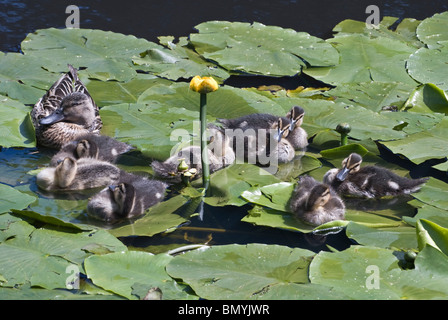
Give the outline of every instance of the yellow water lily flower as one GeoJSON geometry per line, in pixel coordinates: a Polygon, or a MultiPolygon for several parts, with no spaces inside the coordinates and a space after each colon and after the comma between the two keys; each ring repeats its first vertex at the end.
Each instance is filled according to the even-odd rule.
{"type": "Polygon", "coordinates": [[[218,83],[211,77],[206,77],[194,76],[190,82],[190,89],[193,91],[200,93],[204,93],[204,94],[216,91],[219,87],[218,83]]]}

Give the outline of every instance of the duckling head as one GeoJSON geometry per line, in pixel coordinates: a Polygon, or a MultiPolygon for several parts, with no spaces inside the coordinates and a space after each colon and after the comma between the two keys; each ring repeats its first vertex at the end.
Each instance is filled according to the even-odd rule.
{"type": "Polygon", "coordinates": [[[303,122],[303,120],[305,113],[304,109],[298,106],[294,106],[288,113],[287,116],[290,121],[289,130],[292,131],[293,131],[296,126],[301,126],[303,122]]]}
{"type": "Polygon", "coordinates": [[[94,142],[83,139],[78,142],[76,146],[75,153],[78,159],[81,158],[93,158],[98,159],[99,154],[99,150],[98,145],[94,142]]]}
{"type": "Polygon", "coordinates": [[[275,132],[274,138],[279,142],[284,138],[286,138],[289,134],[290,130],[289,129],[290,126],[286,123],[283,123],[283,122],[282,118],[279,118],[277,122],[272,125],[272,129],[277,131],[275,132]]]}
{"type": "Polygon", "coordinates": [[[315,211],[325,206],[330,199],[331,195],[329,187],[323,184],[318,184],[311,189],[308,199],[307,199],[305,207],[306,207],[306,211],[315,211]]]}
{"type": "Polygon", "coordinates": [[[336,179],[340,181],[344,181],[350,173],[354,173],[358,171],[359,171],[361,163],[362,163],[362,158],[359,154],[355,153],[353,153],[343,160],[341,169],[338,173],[337,172],[336,179]]]}
{"type": "Polygon", "coordinates": [[[81,92],[75,92],[62,99],[59,107],[52,113],[46,117],[40,119],[39,123],[43,125],[50,125],[59,122],[66,122],[73,123],[81,125],[88,127],[94,123],[95,117],[95,109],[90,98],[85,94],[81,92]]]}
{"type": "Polygon", "coordinates": [[[112,185],[104,189],[94,196],[88,203],[87,210],[89,214],[97,219],[109,222],[113,222],[127,217],[134,207],[135,199],[135,189],[131,184],[125,183],[121,183],[117,185],[112,185]]]}
{"type": "Polygon", "coordinates": [[[60,160],[55,168],[47,168],[43,170],[38,174],[36,178],[36,182],[40,188],[46,190],[59,189],[63,189],[67,187],[72,183],[75,178],[77,170],[77,164],[75,159],[67,157],[62,160],[60,160]]]}

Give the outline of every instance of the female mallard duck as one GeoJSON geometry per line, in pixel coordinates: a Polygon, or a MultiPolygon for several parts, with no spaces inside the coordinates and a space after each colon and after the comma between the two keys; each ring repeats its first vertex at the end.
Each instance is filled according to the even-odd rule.
{"type": "Polygon", "coordinates": [[[89,158],[82,158],[78,160],[69,157],[68,156],[55,167],[46,168],[39,172],[37,176],[37,185],[41,188],[48,191],[65,190],[82,190],[105,186],[116,183],[120,178],[123,173],[119,168],[107,162],[89,158]]]}
{"type": "Polygon", "coordinates": [[[39,145],[52,148],[59,148],[66,143],[76,139],[78,136],[89,133],[99,133],[102,126],[102,122],[99,115],[99,110],[83,83],[79,80],[76,69],[69,65],[69,71],[58,80],[36,104],[33,108],[31,112],[32,121],[35,128],[37,141],[39,145]]]}
{"type": "Polygon", "coordinates": [[[411,179],[399,176],[388,169],[375,166],[366,166],[361,168],[362,158],[358,153],[353,153],[343,160],[341,169],[332,169],[327,172],[324,177],[324,182],[330,185],[340,194],[368,198],[378,198],[386,196],[395,196],[412,193],[418,191],[423,183],[429,178],[411,179]]]}
{"type": "Polygon", "coordinates": [[[167,185],[161,181],[148,179],[144,177],[131,174],[126,174],[117,185],[112,185],[104,189],[92,197],[88,202],[87,209],[89,215],[98,219],[111,223],[124,219],[136,217],[144,213],[147,209],[163,200],[167,185]]]}
{"type": "MultiPolygon", "coordinates": [[[[175,183],[182,182],[181,173],[178,168],[182,158],[190,169],[195,169],[196,173],[196,178],[202,175],[201,147],[197,146],[190,146],[185,148],[184,148],[163,162],[153,161],[151,165],[156,176],[157,176],[175,183]]],[[[209,168],[211,173],[221,169],[231,164],[235,161],[235,153],[231,147],[229,138],[218,128],[213,126],[209,126],[210,143],[207,150],[208,152],[209,168]]]]}
{"type": "Polygon", "coordinates": [[[343,220],[345,217],[345,206],[343,202],[336,193],[333,192],[329,186],[318,182],[313,178],[309,176],[302,176],[291,197],[290,202],[290,209],[295,215],[299,219],[311,225],[316,226],[335,220],[343,220]]]}
{"type": "Polygon", "coordinates": [[[85,135],[80,136],[76,139],[63,145],[58,153],[53,156],[50,162],[50,166],[55,166],[62,160],[67,157],[70,157],[74,159],[87,158],[92,158],[109,162],[114,163],[120,155],[125,153],[133,149],[133,147],[125,143],[118,141],[111,137],[89,133],[85,135]]]}
{"type": "Polygon", "coordinates": [[[288,120],[290,125],[289,128],[289,133],[286,138],[291,144],[295,150],[303,149],[308,146],[308,137],[307,132],[300,126],[302,125],[305,113],[304,109],[298,106],[294,106],[287,115],[288,120]]]}

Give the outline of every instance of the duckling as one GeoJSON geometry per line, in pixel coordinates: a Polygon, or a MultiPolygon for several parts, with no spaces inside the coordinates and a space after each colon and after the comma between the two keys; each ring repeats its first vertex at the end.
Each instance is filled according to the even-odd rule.
{"type": "Polygon", "coordinates": [[[290,202],[290,209],[295,215],[299,219],[311,225],[316,226],[335,220],[343,220],[345,217],[345,206],[343,202],[335,192],[328,186],[318,182],[313,178],[309,176],[302,176],[291,197],[290,202]]]}
{"type": "Polygon", "coordinates": [[[304,109],[298,106],[294,106],[288,113],[287,116],[290,124],[289,129],[289,133],[287,139],[291,144],[295,150],[303,149],[308,146],[308,137],[307,132],[300,126],[302,125],[305,113],[304,109]]]}
{"type": "Polygon", "coordinates": [[[134,148],[128,144],[118,141],[113,138],[106,136],[93,134],[89,134],[80,136],[75,140],[67,143],[63,145],[58,153],[53,156],[50,162],[50,166],[55,166],[62,160],[67,157],[70,157],[74,159],[87,158],[92,158],[108,162],[115,163],[119,155],[128,152],[134,148]]]}
{"type": "Polygon", "coordinates": [[[132,174],[126,174],[117,185],[110,185],[92,197],[89,201],[87,207],[87,211],[89,215],[95,218],[111,223],[124,219],[136,217],[142,215],[147,209],[163,200],[167,185],[166,183],[156,180],[151,180],[144,177],[132,174]]]}
{"type": "Polygon", "coordinates": [[[68,64],[69,71],[60,77],[45,94],[34,106],[31,112],[31,117],[35,128],[37,141],[39,145],[51,148],[59,149],[62,145],[75,139],[80,135],[91,133],[98,134],[103,125],[99,115],[99,110],[83,83],[79,79],[76,69],[68,64]]]}
{"type": "Polygon", "coordinates": [[[66,157],[55,167],[46,168],[39,172],[37,176],[37,185],[41,188],[48,191],[53,190],[78,190],[89,189],[109,185],[117,182],[122,174],[121,170],[115,166],[107,162],[89,158],[82,158],[78,160],[68,157],[66,157]]]}
{"type": "MultiPolygon", "coordinates": [[[[169,180],[176,183],[181,181],[181,175],[178,171],[178,167],[182,158],[189,167],[196,170],[196,178],[202,175],[201,148],[198,146],[190,146],[185,148],[184,148],[163,162],[153,161],[151,165],[156,176],[169,180]]],[[[210,173],[217,171],[231,164],[235,161],[235,155],[234,151],[231,147],[229,138],[217,127],[213,126],[209,126],[210,142],[207,149],[208,155],[210,173]]]]}
{"type": "MultiPolygon", "coordinates": [[[[277,120],[267,129],[261,128],[256,131],[252,128],[241,131],[236,130],[232,132],[232,146],[235,152],[237,158],[242,159],[247,162],[262,165],[269,165],[275,163],[285,163],[290,161],[295,157],[294,149],[289,141],[285,139],[289,132],[289,123],[285,123],[281,117],[277,117],[277,120]]],[[[226,128],[226,134],[228,132],[226,128]]]]}
{"type": "Polygon", "coordinates": [[[330,185],[340,194],[368,198],[378,198],[386,196],[395,196],[412,193],[418,191],[423,183],[429,178],[411,179],[400,176],[385,168],[374,166],[366,166],[361,168],[362,158],[358,153],[352,153],[342,161],[342,169],[332,169],[327,172],[324,177],[324,182],[330,185]]]}

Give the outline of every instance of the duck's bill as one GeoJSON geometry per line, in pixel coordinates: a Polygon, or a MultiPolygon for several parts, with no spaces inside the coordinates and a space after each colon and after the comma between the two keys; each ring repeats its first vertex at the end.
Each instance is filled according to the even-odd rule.
{"type": "Polygon", "coordinates": [[[40,119],[39,123],[43,125],[50,125],[58,122],[64,120],[64,118],[63,114],[55,112],[48,116],[41,119],[40,119]]]}
{"type": "Polygon", "coordinates": [[[340,181],[344,181],[347,177],[349,173],[349,169],[345,168],[342,168],[336,176],[336,179],[340,181]]]}
{"type": "Polygon", "coordinates": [[[295,129],[295,127],[297,120],[291,120],[290,124],[289,129],[291,132],[295,129]]]}

